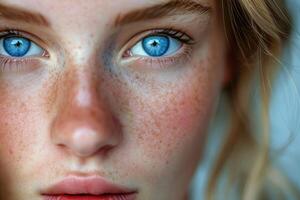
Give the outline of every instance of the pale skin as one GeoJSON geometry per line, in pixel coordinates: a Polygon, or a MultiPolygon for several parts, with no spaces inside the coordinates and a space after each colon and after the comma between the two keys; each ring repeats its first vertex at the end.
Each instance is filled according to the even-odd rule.
{"type": "Polygon", "coordinates": [[[19,62],[17,70],[8,70],[13,61],[9,62],[0,74],[0,167],[6,187],[5,196],[11,199],[42,200],[40,191],[71,173],[83,174],[97,174],[114,183],[138,190],[137,200],[183,200],[187,194],[188,187],[196,167],[200,160],[208,125],[214,113],[218,98],[227,77],[225,40],[214,3],[208,0],[196,1],[210,8],[205,14],[185,11],[173,16],[161,17],[157,19],[145,19],[116,26],[116,18],[131,11],[165,3],[160,0],[100,0],[60,0],[1,0],[4,5],[40,14],[49,22],[48,27],[41,25],[0,18],[0,28],[18,30],[46,51],[46,54],[31,57],[29,61],[19,62]],[[143,56],[128,54],[124,56],[128,50],[147,34],[148,30],[170,28],[170,26],[187,34],[195,41],[192,45],[183,44],[179,50],[166,58],[147,58],[143,56]]]}

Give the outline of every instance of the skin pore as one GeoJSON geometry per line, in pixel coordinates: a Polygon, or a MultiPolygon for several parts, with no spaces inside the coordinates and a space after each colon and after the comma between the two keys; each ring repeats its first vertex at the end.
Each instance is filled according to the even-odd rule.
{"type": "Polygon", "coordinates": [[[2,0],[0,4],[0,25],[1,37],[15,34],[29,39],[40,47],[41,53],[24,58],[9,58],[0,54],[0,159],[0,168],[6,186],[5,197],[11,199],[38,200],[45,189],[67,176],[83,176],[98,175],[113,183],[137,190],[137,200],[183,200],[187,193],[189,184],[200,158],[208,125],[214,112],[223,83],[226,78],[226,57],[225,40],[213,0],[183,1],[141,0],[104,1],[92,0],[63,0],[2,0]],[[180,44],[178,49],[169,55],[160,57],[149,57],[135,52],[133,47],[150,34],[169,35],[180,44]],[[28,17],[24,21],[24,13],[28,17]]]}

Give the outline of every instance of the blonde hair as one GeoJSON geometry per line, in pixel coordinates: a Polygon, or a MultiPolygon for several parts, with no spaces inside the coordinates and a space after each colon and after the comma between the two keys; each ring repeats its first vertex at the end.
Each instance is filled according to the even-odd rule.
{"type": "MultiPolygon", "coordinates": [[[[234,77],[227,89],[228,98],[231,104],[231,124],[230,129],[215,165],[209,181],[207,192],[207,199],[215,199],[219,181],[226,170],[228,177],[226,186],[236,189],[236,198],[246,200],[271,199],[269,191],[274,188],[282,190],[282,194],[286,193],[286,190],[291,188],[287,180],[276,170],[271,165],[271,161],[269,157],[269,125],[268,114],[269,100],[271,93],[271,82],[274,77],[276,68],[279,64],[277,58],[280,54],[284,44],[289,37],[291,29],[291,20],[289,16],[283,0],[220,0],[219,10],[222,15],[225,34],[227,38],[229,53],[229,59],[232,65],[234,77]],[[254,128],[253,119],[254,115],[251,111],[251,93],[256,75],[254,74],[259,74],[259,82],[262,102],[261,123],[260,129],[254,128]]],[[[227,199],[223,195],[223,199],[227,199]]]]}

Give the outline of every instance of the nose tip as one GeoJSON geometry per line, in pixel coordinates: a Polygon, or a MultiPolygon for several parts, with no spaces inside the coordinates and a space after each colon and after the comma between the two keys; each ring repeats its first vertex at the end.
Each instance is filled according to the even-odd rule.
{"type": "Polygon", "coordinates": [[[105,153],[110,149],[111,149],[119,144],[120,140],[119,128],[112,128],[115,127],[119,127],[118,124],[111,124],[107,121],[101,123],[101,122],[96,123],[96,121],[92,119],[85,121],[78,121],[74,120],[66,121],[59,119],[54,124],[52,131],[51,137],[52,143],[65,149],[73,155],[80,157],[90,157],[96,154],[105,153]]]}
{"type": "Polygon", "coordinates": [[[82,127],[75,130],[69,143],[65,145],[75,154],[80,157],[87,157],[92,155],[102,150],[106,150],[110,148],[111,148],[117,144],[117,141],[104,132],[100,134],[95,130],[86,127],[82,127]]]}

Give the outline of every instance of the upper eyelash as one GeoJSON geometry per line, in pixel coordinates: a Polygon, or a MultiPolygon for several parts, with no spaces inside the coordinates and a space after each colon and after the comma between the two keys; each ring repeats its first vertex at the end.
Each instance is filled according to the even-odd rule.
{"type": "MultiPolygon", "coordinates": [[[[159,29],[153,30],[152,34],[151,34],[147,36],[146,37],[157,34],[162,34],[167,35],[187,44],[194,44],[195,42],[192,38],[182,31],[176,30],[172,28],[168,28],[166,29],[159,29]]],[[[5,38],[3,37],[13,36],[17,36],[27,38],[17,30],[9,29],[0,32],[0,39],[5,38]]]]}
{"type": "Polygon", "coordinates": [[[195,43],[195,42],[192,38],[182,31],[171,29],[173,28],[170,28],[166,29],[157,29],[152,31],[154,32],[149,35],[145,37],[148,37],[152,35],[159,34],[161,34],[166,35],[178,40],[184,43],[189,44],[191,45],[195,43]]]}
{"type": "Polygon", "coordinates": [[[24,37],[25,38],[19,31],[15,30],[3,30],[5,31],[1,31],[0,34],[0,39],[5,38],[3,37],[15,36],[24,37]]]}

